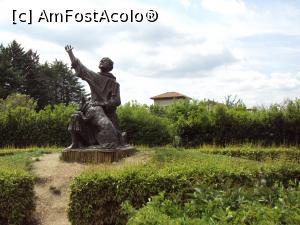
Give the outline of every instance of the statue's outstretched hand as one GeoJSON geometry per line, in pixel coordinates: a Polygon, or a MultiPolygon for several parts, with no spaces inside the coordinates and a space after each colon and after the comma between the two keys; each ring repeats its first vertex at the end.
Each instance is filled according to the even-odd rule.
{"type": "Polygon", "coordinates": [[[73,47],[70,45],[66,45],[65,48],[66,52],[69,52],[73,50],[73,47]]]}
{"type": "MultiPolygon", "coordinates": [[[[72,63],[72,64],[75,63],[76,59],[72,51],[73,49],[74,48],[70,45],[66,45],[65,48],[66,52],[67,52],[72,63]]],[[[73,65],[72,66],[73,68],[73,65]]]]}

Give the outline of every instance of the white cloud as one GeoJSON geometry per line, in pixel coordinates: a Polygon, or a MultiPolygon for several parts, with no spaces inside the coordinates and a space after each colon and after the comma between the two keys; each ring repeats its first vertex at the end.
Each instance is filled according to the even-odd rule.
{"type": "Polygon", "coordinates": [[[201,2],[204,9],[223,14],[241,14],[245,13],[246,9],[246,6],[243,0],[202,0],[201,2]]]}
{"type": "Polygon", "coordinates": [[[191,0],[180,0],[181,4],[185,7],[189,7],[191,4],[191,0]]]}

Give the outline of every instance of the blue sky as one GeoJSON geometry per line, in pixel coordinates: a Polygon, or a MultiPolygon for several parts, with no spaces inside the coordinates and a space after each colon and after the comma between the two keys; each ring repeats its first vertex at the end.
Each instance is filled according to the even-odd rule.
{"type": "Polygon", "coordinates": [[[64,45],[69,44],[74,46],[76,56],[91,69],[97,71],[98,62],[101,57],[107,56],[112,58],[115,63],[114,73],[121,86],[121,94],[123,103],[133,100],[143,103],[151,104],[150,97],[169,91],[176,91],[197,99],[212,99],[223,102],[226,95],[236,95],[240,98],[249,106],[276,103],[280,103],[287,99],[294,99],[299,97],[300,89],[300,1],[284,0],[247,0],[174,0],[170,1],[154,0],[139,1],[135,0],[111,1],[92,0],[42,1],[0,0],[0,31],[1,43],[6,44],[15,39],[23,45],[26,49],[31,48],[39,52],[41,61],[52,61],[57,58],[69,64],[69,60],[64,50],[64,45]],[[21,10],[32,9],[36,16],[43,10],[57,12],[62,12],[67,9],[71,9],[83,12],[106,9],[112,12],[127,12],[131,9],[143,12],[154,8],[159,14],[158,20],[153,23],[103,23],[99,24],[75,23],[57,23],[53,24],[37,23],[30,25],[22,24],[12,25],[12,9],[21,10]]]}

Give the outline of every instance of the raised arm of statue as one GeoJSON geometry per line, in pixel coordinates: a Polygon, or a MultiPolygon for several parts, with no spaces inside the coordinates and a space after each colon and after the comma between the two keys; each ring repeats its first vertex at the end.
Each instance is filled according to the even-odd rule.
{"type": "Polygon", "coordinates": [[[77,76],[88,82],[93,82],[93,80],[95,77],[95,73],[87,68],[74,56],[73,51],[72,53],[73,48],[71,45],[67,45],[66,44],[65,49],[68,54],[71,61],[72,67],[73,68],[74,68],[76,72],[76,76],[77,76]]]}
{"type": "Polygon", "coordinates": [[[76,59],[72,51],[73,49],[74,48],[70,45],[66,45],[65,48],[65,49],[68,54],[71,61],[71,63],[75,63],[76,59]]]}

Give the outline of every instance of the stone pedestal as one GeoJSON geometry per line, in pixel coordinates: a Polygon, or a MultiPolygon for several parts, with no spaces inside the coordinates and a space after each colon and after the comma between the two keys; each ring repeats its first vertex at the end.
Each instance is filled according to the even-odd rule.
{"type": "Polygon", "coordinates": [[[80,149],[67,149],[63,150],[61,157],[62,160],[69,162],[91,163],[109,163],[118,161],[123,158],[131,155],[135,153],[135,148],[130,146],[123,146],[113,149],[103,149],[92,146],[91,147],[80,149]]]}

